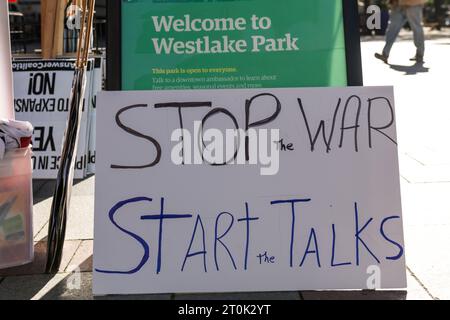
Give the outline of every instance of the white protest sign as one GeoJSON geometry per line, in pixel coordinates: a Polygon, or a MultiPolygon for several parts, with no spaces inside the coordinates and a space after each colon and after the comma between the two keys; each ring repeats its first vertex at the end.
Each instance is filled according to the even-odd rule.
{"type": "MultiPolygon", "coordinates": [[[[19,60],[13,62],[15,95],[14,104],[17,119],[31,122],[35,129],[33,137],[33,179],[54,179],[57,175],[64,134],[68,118],[69,103],[75,67],[73,58],[69,60],[19,60]]],[[[90,94],[90,73],[88,70],[85,97],[85,105],[81,122],[74,178],[84,178],[87,165],[87,140],[89,109],[88,105],[90,94]]]]}
{"type": "Polygon", "coordinates": [[[12,72],[11,63],[11,52],[9,28],[8,5],[7,1],[3,1],[0,4],[0,118],[14,119],[13,106],[12,72]]]}
{"type": "Polygon", "coordinates": [[[123,92],[102,92],[98,100],[94,266],[94,294],[266,291],[324,289],[404,288],[406,280],[393,91],[391,87],[345,88],[123,92]],[[231,134],[236,127],[243,129],[234,138],[231,134]]]}
{"type": "Polygon", "coordinates": [[[87,134],[88,138],[87,145],[88,149],[87,152],[87,174],[95,174],[95,159],[96,149],[95,145],[96,141],[96,102],[97,94],[102,91],[103,69],[103,57],[96,57],[93,59],[94,67],[91,77],[91,96],[89,106],[88,132],[87,134]]]}

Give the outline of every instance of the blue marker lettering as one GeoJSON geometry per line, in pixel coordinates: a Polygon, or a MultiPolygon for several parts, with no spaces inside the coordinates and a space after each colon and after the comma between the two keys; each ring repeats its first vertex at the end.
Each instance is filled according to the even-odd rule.
{"type": "Polygon", "coordinates": [[[378,259],[361,238],[360,235],[364,230],[373,220],[373,218],[370,218],[362,228],[359,228],[358,213],[358,207],[356,201],[354,205],[355,215],[355,225],[356,231],[355,235],[356,249],[356,265],[359,266],[360,257],[359,256],[359,244],[362,243],[366,249],[377,262],[380,263],[379,259],[378,259]]]}
{"type": "Polygon", "coordinates": [[[200,215],[198,215],[195,224],[194,229],[188,249],[185,257],[184,260],[181,271],[184,271],[185,266],[187,259],[198,255],[203,255],[203,261],[205,274],[207,272],[206,257],[207,251],[206,251],[205,230],[200,215]],[[197,228],[200,225],[202,232],[202,238],[203,250],[192,253],[190,253],[194,240],[196,234],[197,228]]]}
{"type": "Polygon", "coordinates": [[[230,258],[232,263],[235,270],[237,270],[237,268],[233,257],[230,251],[226,245],[225,245],[221,239],[225,237],[231,229],[234,223],[234,216],[231,214],[227,212],[222,212],[217,216],[215,224],[215,232],[214,251],[214,255],[215,265],[218,272],[219,268],[217,258],[217,244],[220,243],[224,248],[227,252],[230,258]],[[231,221],[227,229],[222,235],[218,236],[218,225],[220,218],[224,215],[228,215],[231,219],[231,221]]]}
{"type": "Polygon", "coordinates": [[[144,265],[145,265],[149,258],[149,253],[150,249],[146,241],[137,235],[119,226],[115,220],[115,216],[119,209],[120,209],[126,205],[133,203],[142,202],[146,201],[147,202],[152,202],[152,198],[141,197],[132,198],[127,200],[121,201],[114,205],[109,212],[109,218],[113,225],[120,230],[126,234],[130,236],[136,240],[140,243],[144,250],[144,254],[139,264],[133,269],[126,271],[118,271],[98,269],[96,268],[96,272],[108,274],[133,274],[139,272],[144,265]]]}
{"type": "Polygon", "coordinates": [[[292,217],[291,230],[290,253],[290,266],[292,269],[293,265],[293,252],[295,233],[295,224],[296,216],[295,207],[295,203],[302,202],[308,202],[312,200],[310,199],[294,199],[292,200],[279,200],[273,201],[272,200],[271,205],[280,204],[290,203],[291,205],[291,213],[292,217]]]}
{"type": "Polygon", "coordinates": [[[395,256],[390,257],[386,257],[386,259],[391,260],[396,260],[400,259],[403,255],[404,251],[403,247],[398,243],[387,237],[384,231],[384,226],[387,221],[394,219],[400,219],[400,217],[398,216],[390,216],[392,217],[388,217],[383,220],[380,227],[380,232],[382,235],[384,239],[393,244],[399,249],[399,253],[395,256]]]}
{"type": "Polygon", "coordinates": [[[246,210],[246,217],[241,219],[238,219],[238,222],[246,221],[246,244],[245,253],[244,266],[244,270],[247,270],[248,264],[248,254],[249,250],[250,234],[250,222],[253,221],[259,220],[259,217],[254,217],[250,218],[249,213],[249,209],[247,201],[245,204],[246,210]]]}
{"type": "Polygon", "coordinates": [[[162,250],[163,228],[163,221],[166,219],[177,219],[190,218],[193,216],[190,214],[164,214],[164,198],[161,198],[161,207],[160,214],[158,215],[147,215],[141,216],[141,220],[159,220],[159,235],[158,248],[157,269],[157,273],[158,275],[161,271],[162,259],[162,250]]]}
{"type": "Polygon", "coordinates": [[[351,265],[351,262],[337,263],[334,262],[335,256],[336,239],[335,224],[332,224],[332,251],[331,266],[334,267],[340,266],[351,265]]]}
{"type": "Polygon", "coordinates": [[[311,228],[311,230],[308,242],[307,247],[301,262],[300,265],[300,267],[302,267],[308,254],[315,253],[316,255],[317,263],[319,267],[320,268],[321,268],[319,251],[316,234],[314,228],[311,228]],[[311,240],[314,240],[314,250],[310,250],[311,240]]]}

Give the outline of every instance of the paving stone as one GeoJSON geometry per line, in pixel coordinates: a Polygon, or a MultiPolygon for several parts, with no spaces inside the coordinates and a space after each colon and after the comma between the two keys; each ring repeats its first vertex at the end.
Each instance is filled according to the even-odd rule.
{"type": "Polygon", "coordinates": [[[64,275],[59,274],[57,275],[43,275],[25,276],[9,277],[4,279],[0,284],[0,300],[26,300],[39,299],[58,284],[58,283],[64,279],[64,275]]]}
{"type": "MultiPolygon", "coordinates": [[[[91,176],[84,179],[80,179],[74,180],[74,184],[72,190],[72,195],[77,196],[94,195],[95,180],[95,176],[91,176]]],[[[34,193],[34,197],[39,198],[49,198],[53,196],[56,184],[56,179],[52,180],[33,180],[33,185],[36,184],[36,188],[33,189],[34,193]]]]}
{"type": "Polygon", "coordinates": [[[37,203],[33,206],[33,227],[34,241],[38,241],[42,240],[42,237],[38,239],[38,237],[37,237],[44,227],[49,220],[51,210],[52,200],[51,198],[50,198],[37,203]]]}
{"type": "Polygon", "coordinates": [[[47,199],[53,197],[54,191],[55,191],[56,179],[55,179],[50,180],[33,180],[33,184],[35,184],[35,181],[37,181],[36,184],[41,186],[37,189],[33,189],[33,194],[34,198],[39,199],[47,199]]]}
{"type": "MultiPolygon", "coordinates": [[[[93,239],[93,222],[94,200],[94,191],[95,177],[91,177],[87,179],[75,181],[72,192],[71,205],[69,212],[66,238],[70,240],[89,239],[93,239]]],[[[48,222],[51,210],[53,192],[55,187],[55,180],[38,180],[41,188],[35,192],[34,197],[42,200],[35,203],[33,210],[33,220],[34,240],[39,241],[43,239],[47,236],[47,228],[46,223],[48,222]]]]}
{"type": "Polygon", "coordinates": [[[407,300],[431,300],[433,299],[423,286],[418,281],[410,272],[408,269],[407,276],[408,287],[407,290],[407,300]]]}
{"type": "Polygon", "coordinates": [[[412,183],[433,183],[450,182],[450,164],[434,165],[425,165],[414,159],[405,155],[402,156],[400,156],[400,172],[403,177],[412,183]]]}
{"type": "Polygon", "coordinates": [[[142,295],[120,296],[92,297],[92,273],[61,273],[54,275],[43,275],[29,276],[7,277],[0,285],[0,300],[90,300],[94,299],[103,300],[170,300],[172,295],[142,295]]]}
{"type": "MultiPolygon", "coordinates": [[[[94,207],[94,195],[89,196],[72,196],[71,200],[70,209],[68,213],[66,232],[66,240],[82,240],[93,239],[94,207]]],[[[34,241],[40,241],[47,238],[48,232],[48,222],[51,210],[52,199],[50,198],[34,206],[34,220],[33,224],[34,228],[34,241]]]]}
{"type": "Polygon", "coordinates": [[[46,180],[34,179],[32,183],[33,187],[33,194],[36,195],[38,194],[38,192],[46,182],[46,180]]]}
{"type": "Polygon", "coordinates": [[[68,265],[65,271],[70,272],[77,270],[81,272],[92,272],[93,268],[93,240],[84,240],[81,244],[71,260],[68,265]]]}
{"type": "Polygon", "coordinates": [[[406,291],[402,290],[397,291],[389,290],[383,290],[371,291],[367,290],[361,291],[354,291],[350,290],[346,291],[303,291],[302,293],[303,299],[308,300],[431,300],[432,298],[414,277],[413,277],[409,271],[407,272],[408,287],[406,291]]]}
{"type": "Polygon", "coordinates": [[[75,180],[74,185],[72,191],[72,195],[75,196],[92,196],[95,192],[95,176],[90,176],[83,180],[75,180]]]}
{"type": "Polygon", "coordinates": [[[93,239],[94,221],[94,195],[88,196],[72,196],[71,200],[70,209],[68,215],[66,233],[66,239],[73,240],[79,240],[77,239],[86,240],[93,239]]]}
{"type": "MultiPolygon", "coordinates": [[[[408,266],[420,283],[415,279],[408,282],[421,289],[417,296],[423,296],[424,286],[435,298],[450,299],[450,251],[447,247],[450,242],[450,207],[448,199],[450,192],[449,183],[436,183],[450,181],[450,150],[448,146],[450,110],[448,106],[448,78],[450,46],[439,45],[444,39],[437,41],[427,42],[427,50],[425,67],[429,68],[428,72],[407,76],[382,64],[374,63],[373,53],[382,49],[384,41],[362,43],[362,50],[365,85],[386,85],[393,84],[396,98],[396,111],[398,139],[401,152],[400,159],[400,170],[403,177],[412,184],[402,184],[402,197],[405,228],[405,247],[406,261],[408,266]],[[427,86],[426,95],[422,89],[427,86]]],[[[413,54],[414,48],[411,42],[400,42],[395,44],[391,57],[391,63],[399,65],[408,65],[407,57],[413,54]]],[[[448,44],[448,37],[444,42],[448,44]]]]}
{"type": "Polygon", "coordinates": [[[92,273],[64,273],[62,279],[50,289],[45,292],[42,292],[42,296],[37,297],[41,300],[93,300],[92,291],[92,273]]]}
{"type": "Polygon", "coordinates": [[[175,294],[175,300],[261,300],[259,301],[268,300],[301,300],[300,292],[257,292],[255,293],[226,293],[194,294],[175,294]]]}
{"type": "Polygon", "coordinates": [[[302,295],[304,300],[405,300],[407,295],[407,291],[373,291],[369,290],[357,291],[352,291],[302,291],[302,295]]]}
{"type": "Polygon", "coordinates": [[[11,277],[7,278],[0,285],[0,300],[92,300],[92,275],[88,273],[68,274],[70,273],[62,273],[54,275],[47,275],[27,276],[11,277]]]}
{"type": "Polygon", "coordinates": [[[102,296],[98,296],[94,297],[94,300],[171,300],[172,296],[169,294],[153,294],[151,295],[116,295],[102,296]]]}
{"type": "Polygon", "coordinates": [[[416,145],[407,149],[406,155],[416,160],[425,166],[433,166],[446,165],[450,165],[450,151],[442,149],[438,150],[420,145],[416,145]]]}
{"type": "MultiPolygon", "coordinates": [[[[45,268],[47,257],[47,242],[36,242],[34,249],[34,259],[32,263],[26,265],[0,270],[0,275],[4,277],[8,276],[29,275],[43,274],[45,272],[45,268]]],[[[79,246],[81,245],[81,241],[66,241],[64,246],[63,253],[60,270],[62,271],[66,269],[69,263],[79,246]]]]}
{"type": "Polygon", "coordinates": [[[402,196],[404,220],[405,226],[417,226],[450,225],[450,203],[447,198],[450,194],[450,183],[428,184],[408,184],[402,183],[402,196]]]}
{"type": "Polygon", "coordinates": [[[48,222],[46,222],[42,228],[40,230],[34,237],[34,241],[38,242],[41,241],[45,241],[47,240],[48,230],[48,222]]]}
{"type": "Polygon", "coordinates": [[[411,271],[429,291],[434,298],[445,300],[450,299],[450,250],[448,250],[448,246],[450,239],[449,225],[441,226],[414,226],[408,227],[405,233],[406,240],[406,246],[405,248],[407,265],[411,271]]]}

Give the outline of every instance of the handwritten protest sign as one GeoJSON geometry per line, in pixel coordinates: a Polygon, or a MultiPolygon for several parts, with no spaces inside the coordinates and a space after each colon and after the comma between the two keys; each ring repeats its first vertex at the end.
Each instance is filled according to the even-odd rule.
{"type": "Polygon", "coordinates": [[[389,87],[346,88],[119,92],[104,92],[98,99],[94,270],[94,294],[168,293],[173,292],[218,292],[326,289],[402,288],[406,286],[393,90],[389,87]]]}

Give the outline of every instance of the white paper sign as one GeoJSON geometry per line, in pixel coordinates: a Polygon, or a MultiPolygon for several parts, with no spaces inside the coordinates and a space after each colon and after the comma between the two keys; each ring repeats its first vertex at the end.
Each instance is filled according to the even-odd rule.
{"type": "Polygon", "coordinates": [[[0,4],[0,98],[0,118],[12,119],[14,118],[13,107],[13,97],[12,80],[11,57],[10,36],[9,29],[8,5],[7,1],[2,1],[0,4]]]}
{"type": "Polygon", "coordinates": [[[404,288],[406,281],[393,91],[391,87],[335,88],[131,92],[103,92],[98,100],[94,269],[94,294],[267,291],[320,289],[349,289],[404,288]],[[224,160],[229,165],[219,165],[220,145],[220,132],[223,137],[224,160]],[[224,138],[236,127],[243,129],[243,136],[224,138]]]}
{"type": "MultiPolygon", "coordinates": [[[[35,129],[33,137],[33,179],[54,179],[57,175],[64,134],[67,124],[70,97],[75,67],[73,60],[22,60],[13,62],[15,95],[14,104],[17,119],[31,122],[35,129]]],[[[89,110],[88,103],[90,102],[91,88],[90,82],[92,73],[88,70],[87,75],[85,98],[85,105],[81,121],[80,131],[74,177],[79,179],[85,176],[88,160],[87,147],[89,110]]]]}
{"type": "Polygon", "coordinates": [[[93,60],[94,64],[94,68],[92,72],[91,79],[91,94],[89,106],[90,108],[89,113],[88,130],[87,137],[88,135],[87,148],[88,146],[87,157],[88,161],[87,168],[87,174],[95,174],[95,163],[96,145],[95,147],[96,139],[96,104],[97,94],[102,91],[103,67],[103,57],[95,57],[93,60]]]}

